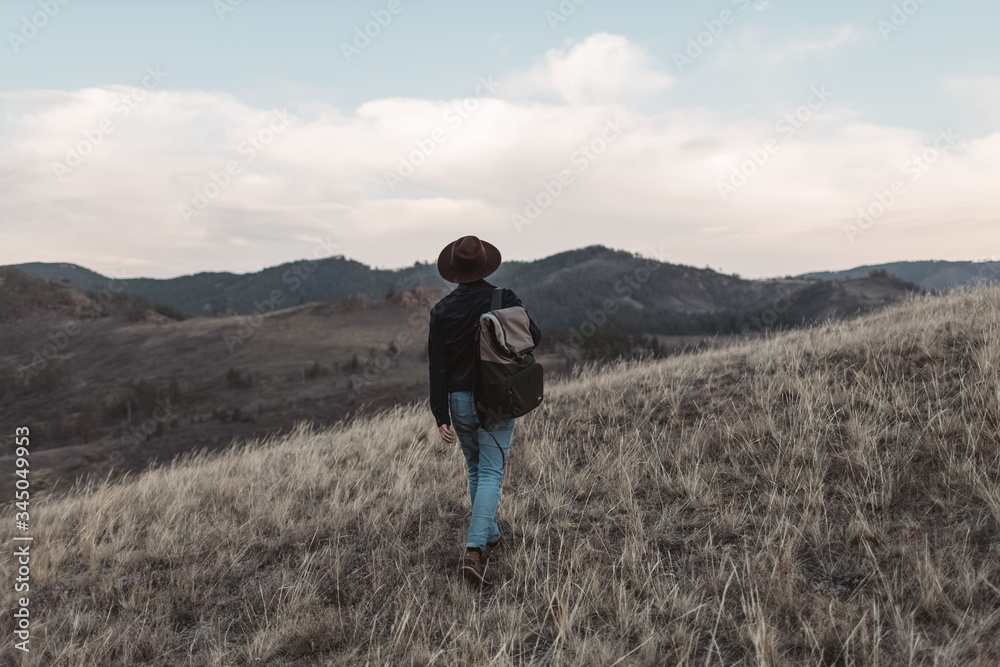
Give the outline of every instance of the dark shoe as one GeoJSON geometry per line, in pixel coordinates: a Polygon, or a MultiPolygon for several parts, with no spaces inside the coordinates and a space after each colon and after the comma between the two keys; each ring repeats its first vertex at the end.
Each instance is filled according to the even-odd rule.
{"type": "Polygon", "coordinates": [[[478,551],[469,551],[467,550],[463,558],[461,573],[469,582],[478,585],[487,586],[492,585],[492,581],[486,576],[486,565],[484,560],[478,551]]]}
{"type": "Polygon", "coordinates": [[[492,555],[502,555],[504,550],[500,539],[491,543],[487,543],[484,549],[483,549],[481,557],[483,561],[487,562],[492,555]]]}

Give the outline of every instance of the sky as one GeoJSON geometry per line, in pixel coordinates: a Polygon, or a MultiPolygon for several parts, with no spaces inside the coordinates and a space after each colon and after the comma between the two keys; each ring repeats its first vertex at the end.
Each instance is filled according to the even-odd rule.
{"type": "Polygon", "coordinates": [[[4,0],[0,13],[0,264],[67,261],[116,277],[169,277],[205,271],[249,272],[290,261],[339,255],[389,269],[435,260],[443,246],[472,233],[500,248],[506,260],[529,260],[597,243],[647,256],[757,278],[896,261],[1000,259],[1000,51],[995,47],[1000,4],[984,2],[728,0],[659,3],[597,0],[473,3],[415,0],[328,2],[244,0],[4,0]]]}

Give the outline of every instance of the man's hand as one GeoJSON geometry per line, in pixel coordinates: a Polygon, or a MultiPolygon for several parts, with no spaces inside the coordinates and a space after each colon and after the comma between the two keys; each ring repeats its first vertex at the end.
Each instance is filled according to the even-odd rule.
{"type": "Polygon", "coordinates": [[[451,425],[449,424],[445,424],[438,427],[439,433],[442,439],[443,440],[448,443],[454,443],[457,441],[457,437],[451,425]]]}

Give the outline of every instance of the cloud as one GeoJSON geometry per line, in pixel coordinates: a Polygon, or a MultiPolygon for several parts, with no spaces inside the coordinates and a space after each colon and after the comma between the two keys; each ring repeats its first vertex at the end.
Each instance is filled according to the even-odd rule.
{"type": "Polygon", "coordinates": [[[945,81],[946,88],[979,108],[990,111],[992,117],[996,118],[996,111],[1000,106],[1000,76],[978,76],[974,77],[960,77],[949,79],[945,81]]]}
{"type": "Polygon", "coordinates": [[[396,98],[371,100],[350,113],[319,103],[287,110],[293,123],[269,137],[252,159],[240,147],[265,138],[277,110],[256,108],[228,94],[199,91],[153,91],[125,117],[113,111],[115,102],[136,92],[123,85],[70,92],[26,91],[0,96],[0,250],[0,264],[28,261],[72,261],[106,273],[162,276],[207,270],[245,271],[319,254],[341,254],[384,267],[433,259],[444,244],[468,232],[502,245],[508,258],[535,257],[597,242],[634,250],[667,246],[674,261],[737,268],[746,275],[785,273],[794,261],[804,270],[910,256],[981,255],[980,248],[1000,245],[994,189],[1000,174],[1000,133],[962,140],[912,182],[902,167],[934,146],[935,134],[864,122],[832,101],[788,138],[770,122],[740,121],[702,107],[640,112],[624,103],[611,71],[623,72],[621,61],[638,63],[630,82],[650,77],[664,87],[634,46],[601,33],[546,60],[543,68],[501,79],[500,89],[562,67],[594,75],[561,83],[560,103],[541,104],[512,96],[439,100],[396,98]],[[842,227],[896,179],[905,179],[907,191],[855,245],[848,242],[842,227]],[[760,150],[766,137],[778,137],[779,147],[726,202],[720,198],[717,185],[760,150]],[[53,167],[94,137],[104,118],[113,126],[61,182],[53,167]],[[598,73],[582,65],[584,55],[611,45],[625,57],[598,73]],[[180,204],[192,205],[193,194],[217,189],[209,204],[187,224],[179,214],[180,204]],[[527,215],[533,203],[539,214],[518,231],[514,217],[527,215]],[[927,229],[951,223],[946,240],[932,236],[927,229]],[[401,165],[410,167],[392,190],[386,176],[400,173],[401,165]],[[238,162],[238,174],[226,176],[230,162],[238,162]]]}
{"type": "Polygon", "coordinates": [[[787,53],[791,54],[802,53],[829,51],[854,42],[860,38],[861,32],[852,25],[845,25],[831,29],[824,34],[819,34],[809,38],[802,38],[792,41],[787,48],[787,53]]]}
{"type": "Polygon", "coordinates": [[[572,105],[625,102],[643,98],[662,91],[671,85],[673,78],[662,71],[642,49],[624,37],[601,32],[591,35],[582,41],[565,49],[553,49],[546,52],[543,62],[511,80],[504,95],[518,97],[539,96],[558,99],[572,105]]]}
{"type": "Polygon", "coordinates": [[[745,27],[736,31],[730,49],[719,54],[723,61],[730,66],[741,66],[751,63],[773,66],[799,62],[805,57],[833,52],[843,47],[857,42],[865,36],[865,31],[851,24],[828,28],[801,28],[794,31],[790,36],[757,27],[745,27]]]}

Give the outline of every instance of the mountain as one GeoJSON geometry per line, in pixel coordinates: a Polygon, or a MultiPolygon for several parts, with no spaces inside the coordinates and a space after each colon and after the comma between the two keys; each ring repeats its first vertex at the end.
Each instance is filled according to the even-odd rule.
{"type": "Polygon", "coordinates": [[[111,279],[101,274],[71,263],[52,263],[35,262],[7,266],[2,268],[16,268],[29,275],[41,278],[50,281],[73,286],[83,290],[100,291],[108,286],[111,279]]]}
{"type": "MultiPolygon", "coordinates": [[[[426,288],[446,291],[454,287],[439,276],[435,264],[417,262],[411,267],[392,270],[375,269],[356,261],[339,256],[317,260],[288,263],[247,274],[203,273],[169,279],[130,278],[114,279],[74,265],[33,263],[14,266],[26,273],[88,290],[122,290],[178,309],[190,315],[249,314],[259,310],[312,301],[331,301],[364,293],[370,302],[380,302],[389,294],[411,288],[426,288]]],[[[537,261],[507,261],[491,276],[489,281],[515,289],[526,300],[538,298],[558,314],[565,314],[563,306],[585,298],[587,307],[598,307],[608,298],[626,298],[637,309],[647,306],[677,312],[705,313],[759,306],[776,296],[777,285],[743,280],[705,269],[662,263],[598,245],[557,254],[537,261]]]]}
{"type": "MultiPolygon", "coordinates": [[[[672,335],[740,332],[755,317],[781,304],[818,282],[815,278],[749,280],[708,269],[666,263],[598,245],[559,253],[536,261],[506,261],[488,280],[514,289],[544,328],[567,331],[592,325],[610,330],[672,335]]],[[[287,263],[250,274],[204,273],[168,279],[133,278],[116,280],[73,265],[33,263],[15,266],[27,273],[87,290],[117,290],[143,297],[149,301],[193,316],[244,315],[269,312],[303,303],[331,301],[362,295],[371,303],[379,303],[396,293],[415,288],[445,293],[454,286],[440,278],[434,264],[417,262],[411,267],[392,270],[374,268],[339,256],[319,260],[287,263]]],[[[852,314],[866,305],[849,301],[839,305],[830,297],[824,314],[852,314]]],[[[802,323],[815,309],[805,305],[794,309],[804,315],[786,316],[778,324],[802,323]]]]}
{"type": "Polygon", "coordinates": [[[416,264],[412,267],[393,271],[374,269],[358,262],[339,256],[317,260],[286,263],[249,274],[235,274],[227,272],[207,272],[167,279],[106,277],[77,265],[35,263],[12,266],[31,275],[60,282],[81,289],[95,291],[125,292],[141,296],[151,301],[171,306],[190,316],[211,316],[223,314],[248,314],[258,311],[282,308],[310,301],[331,301],[361,293],[380,301],[393,286],[396,290],[436,284],[443,288],[446,284],[429,265],[416,264]]]}
{"type": "MultiPolygon", "coordinates": [[[[221,452],[193,454],[132,477],[56,495],[31,491],[29,533],[0,521],[0,541],[30,549],[30,596],[8,585],[0,589],[0,605],[10,613],[30,607],[32,661],[16,650],[13,631],[0,644],[0,663],[11,665],[376,665],[485,664],[636,665],[995,665],[1000,654],[1000,436],[1000,365],[1000,285],[941,296],[925,295],[858,318],[670,359],[586,367],[547,386],[546,402],[518,422],[497,517],[505,547],[489,564],[493,589],[470,588],[457,572],[470,510],[464,461],[457,445],[442,442],[425,400],[321,428],[304,424],[280,436],[242,440],[221,452]]],[[[33,432],[24,440],[34,477],[44,440],[33,432]]],[[[7,448],[0,469],[16,470],[14,448],[7,448]]],[[[16,565],[12,556],[4,571],[13,583],[16,565]]],[[[202,317],[179,325],[211,325],[202,317]]]]}
{"type": "Polygon", "coordinates": [[[1000,280],[1000,261],[949,261],[934,260],[930,261],[911,261],[897,262],[875,265],[866,265],[840,271],[825,271],[802,274],[801,278],[813,278],[825,280],[839,280],[866,276],[873,271],[883,270],[904,280],[912,282],[927,290],[943,291],[955,287],[974,284],[980,281],[993,282],[1000,280]]]}

